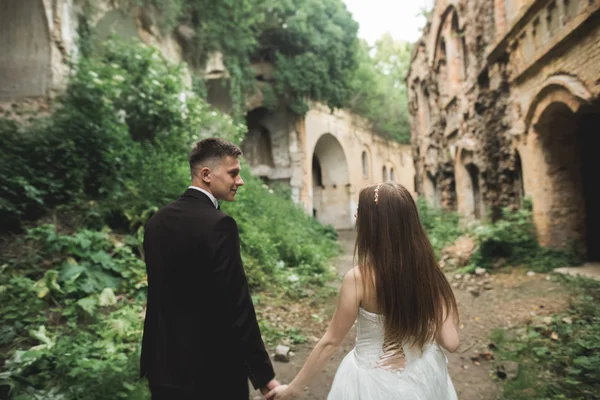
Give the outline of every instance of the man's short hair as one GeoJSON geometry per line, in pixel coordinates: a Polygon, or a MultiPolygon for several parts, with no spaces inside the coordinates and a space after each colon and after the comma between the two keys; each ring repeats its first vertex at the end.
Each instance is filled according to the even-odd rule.
{"type": "Polygon", "coordinates": [[[240,148],[234,144],[226,140],[218,138],[207,138],[194,143],[189,158],[190,168],[193,176],[195,168],[206,166],[210,162],[219,161],[228,156],[237,157],[241,156],[243,154],[240,148]]]}

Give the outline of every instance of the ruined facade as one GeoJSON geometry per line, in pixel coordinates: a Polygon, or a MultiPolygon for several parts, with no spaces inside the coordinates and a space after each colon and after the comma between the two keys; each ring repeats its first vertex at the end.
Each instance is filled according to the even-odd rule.
{"type": "MultiPolygon", "coordinates": [[[[393,181],[401,183],[414,193],[414,165],[410,147],[386,140],[370,131],[365,120],[341,110],[334,112],[319,104],[314,104],[304,118],[297,117],[282,105],[266,108],[260,94],[247,100],[247,116],[248,135],[242,146],[253,173],[268,182],[281,182],[290,187],[293,200],[301,204],[307,213],[314,216],[322,222],[340,228],[352,228],[360,189],[370,184],[385,181],[393,181]]],[[[30,106],[34,107],[64,90],[69,71],[64,61],[77,57],[77,29],[83,10],[83,0],[10,0],[0,14],[0,108],[30,106]]],[[[168,33],[160,32],[156,10],[134,7],[126,11],[114,8],[111,0],[94,1],[94,13],[85,17],[100,39],[115,31],[122,38],[137,38],[159,49],[166,58],[176,62],[185,60],[186,42],[193,40],[194,33],[187,26],[180,26],[168,33]]],[[[228,74],[219,55],[214,53],[203,70],[186,69],[185,74],[190,86],[194,75],[207,79],[208,102],[224,112],[231,112],[232,106],[226,85],[228,74]]],[[[268,64],[253,65],[259,85],[269,85],[273,72],[273,66],[268,64]]]]}
{"type": "MultiPolygon", "coordinates": [[[[246,117],[248,133],[242,147],[253,173],[268,182],[282,182],[291,188],[292,200],[303,205],[306,212],[325,224],[330,224],[339,229],[352,228],[360,188],[383,181],[402,183],[413,194],[415,172],[410,145],[403,145],[385,139],[370,130],[367,121],[344,110],[331,111],[328,107],[314,103],[304,118],[299,118],[283,106],[270,110],[264,107],[260,99],[251,99],[248,103],[248,111],[246,117]]],[[[226,110],[232,107],[220,89],[215,91],[210,87],[221,83],[209,81],[209,102],[226,110]],[[210,93],[220,93],[219,99],[213,97],[210,93]]]]}
{"type": "Polygon", "coordinates": [[[412,139],[418,191],[426,196],[430,203],[458,211],[469,220],[499,217],[502,206],[519,206],[525,195],[531,198],[539,240],[542,245],[562,248],[576,244],[592,260],[600,260],[600,199],[592,185],[598,181],[600,161],[594,154],[600,143],[600,0],[437,0],[422,37],[415,46],[410,70],[407,78],[412,126],[412,139]]]}

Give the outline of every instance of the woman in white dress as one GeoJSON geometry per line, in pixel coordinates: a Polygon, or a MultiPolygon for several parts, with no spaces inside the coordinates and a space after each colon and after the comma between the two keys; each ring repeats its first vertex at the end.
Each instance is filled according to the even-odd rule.
{"type": "Polygon", "coordinates": [[[345,357],[338,369],[328,397],[329,400],[456,400],[457,396],[448,373],[446,356],[442,349],[453,353],[458,347],[458,310],[452,290],[437,262],[430,242],[419,220],[417,209],[411,194],[401,184],[383,183],[365,188],[360,192],[356,220],[357,237],[355,249],[359,265],[346,274],[343,281],[336,311],[327,331],[311,353],[301,371],[289,385],[283,385],[266,394],[267,399],[298,399],[306,386],[338,349],[347,333],[358,318],[355,348],[345,357]]]}

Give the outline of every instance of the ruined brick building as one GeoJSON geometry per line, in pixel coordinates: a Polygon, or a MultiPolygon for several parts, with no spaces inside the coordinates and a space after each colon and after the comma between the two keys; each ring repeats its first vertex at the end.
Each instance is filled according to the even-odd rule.
{"type": "Polygon", "coordinates": [[[594,186],[600,182],[600,158],[597,154],[600,143],[600,0],[437,0],[421,38],[414,49],[411,67],[407,77],[412,125],[413,153],[418,191],[426,196],[431,204],[458,211],[469,220],[500,216],[502,207],[520,205],[524,195],[531,198],[540,243],[547,246],[562,247],[578,244],[590,260],[600,261],[600,192],[594,186]]]}
{"type": "MultiPolygon", "coordinates": [[[[312,215],[323,223],[342,229],[352,227],[360,189],[368,185],[383,181],[400,182],[413,193],[414,185],[414,166],[410,146],[396,143],[374,133],[364,119],[342,109],[333,113],[321,104],[312,104],[310,111],[303,118],[293,115],[283,104],[270,111],[265,107],[261,95],[247,100],[246,121],[249,132],[242,146],[250,167],[255,174],[268,182],[277,182],[289,186],[292,200],[301,205],[307,214],[312,215]]],[[[82,0],[14,0],[0,6],[0,114],[9,109],[16,110],[31,100],[31,107],[44,105],[47,99],[61,93],[67,84],[69,68],[65,61],[78,58],[77,26],[84,18],[100,40],[115,31],[121,38],[135,38],[160,50],[164,57],[178,63],[188,59],[185,54],[187,41],[194,40],[193,31],[184,24],[171,31],[162,32],[157,22],[161,17],[154,7],[134,7],[123,9],[113,0],[93,0],[95,12],[88,14],[84,12],[82,0]]],[[[222,54],[211,54],[206,68],[184,68],[185,78],[191,88],[192,76],[206,79],[209,104],[226,113],[232,111],[232,100],[225,87],[228,74],[222,60],[222,54]]],[[[273,65],[253,64],[257,80],[265,85],[272,84],[273,65]]]]}

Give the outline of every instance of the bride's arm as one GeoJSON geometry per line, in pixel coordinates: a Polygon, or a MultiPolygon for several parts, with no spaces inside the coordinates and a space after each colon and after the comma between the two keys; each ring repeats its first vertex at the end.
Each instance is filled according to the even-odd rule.
{"type": "Polygon", "coordinates": [[[443,319],[444,321],[442,327],[437,336],[437,342],[444,348],[448,351],[452,353],[458,349],[460,342],[455,317],[456,316],[452,314],[448,314],[446,309],[444,307],[443,314],[443,319]]]}
{"type": "Polygon", "coordinates": [[[346,335],[356,320],[361,299],[361,291],[362,287],[353,270],[350,270],[344,277],[339,297],[338,304],[336,311],[325,334],[315,347],[309,356],[303,367],[296,377],[289,385],[288,390],[295,394],[299,394],[302,390],[312,379],[315,375],[320,372],[326,363],[337,351],[346,335]]]}

